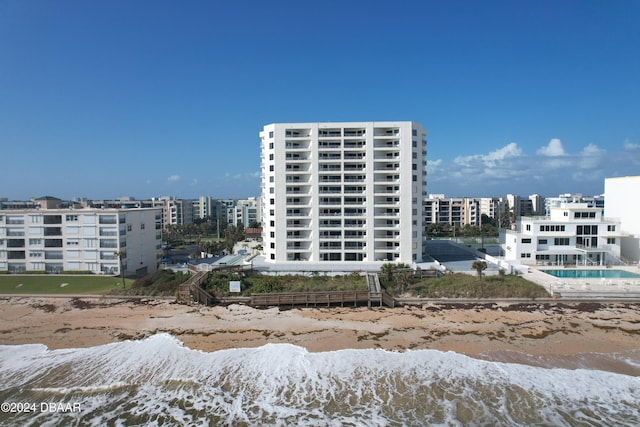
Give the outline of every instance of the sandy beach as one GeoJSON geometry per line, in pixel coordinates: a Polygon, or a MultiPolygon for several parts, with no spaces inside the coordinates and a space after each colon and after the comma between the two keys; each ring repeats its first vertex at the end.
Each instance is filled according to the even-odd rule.
{"type": "Polygon", "coordinates": [[[131,300],[88,298],[2,297],[0,301],[0,344],[45,344],[51,349],[87,347],[130,339],[141,339],[160,332],[170,333],[190,348],[206,351],[244,347],[255,347],[270,343],[288,343],[300,346],[314,352],[344,349],[382,348],[390,350],[425,349],[450,350],[471,355],[510,350],[536,355],[568,355],[585,352],[614,353],[640,348],[640,304],[603,305],[591,303],[576,305],[554,304],[483,304],[473,305],[445,304],[390,308],[332,308],[256,309],[242,305],[207,307],[195,305],[185,305],[166,300],[131,300]]]}

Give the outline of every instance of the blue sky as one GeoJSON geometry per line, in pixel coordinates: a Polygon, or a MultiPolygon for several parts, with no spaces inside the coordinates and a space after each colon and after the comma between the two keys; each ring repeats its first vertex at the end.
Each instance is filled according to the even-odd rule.
{"type": "Polygon", "coordinates": [[[221,198],[259,196],[260,141],[257,133],[271,122],[415,120],[428,130],[428,192],[455,196],[554,195],[569,192],[591,195],[603,193],[605,176],[640,175],[640,1],[602,1],[376,1],[161,1],[0,0],[0,197],[23,199],[41,196],[105,198],[171,195],[187,198],[208,195],[221,198]]]}

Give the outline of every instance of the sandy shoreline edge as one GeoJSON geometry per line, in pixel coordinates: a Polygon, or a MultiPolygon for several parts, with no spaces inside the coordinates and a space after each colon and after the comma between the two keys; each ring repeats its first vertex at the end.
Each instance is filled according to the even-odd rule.
{"type": "Polygon", "coordinates": [[[431,349],[477,355],[495,352],[515,351],[532,355],[569,355],[581,353],[616,353],[640,349],[640,303],[606,305],[591,303],[572,305],[535,303],[527,304],[474,304],[462,306],[450,303],[394,308],[330,308],[256,309],[242,305],[208,307],[179,304],[173,301],[152,299],[127,300],[103,298],[71,298],[23,297],[0,297],[0,345],[44,344],[51,349],[88,347],[131,339],[140,339],[159,333],[170,333],[190,348],[209,352],[223,349],[261,346],[270,343],[288,343],[303,347],[312,352],[352,349],[380,348],[390,350],[431,349]]]}

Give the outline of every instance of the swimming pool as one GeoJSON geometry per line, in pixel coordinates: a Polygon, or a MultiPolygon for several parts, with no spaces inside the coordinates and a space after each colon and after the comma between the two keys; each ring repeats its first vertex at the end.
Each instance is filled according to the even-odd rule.
{"type": "Polygon", "coordinates": [[[576,278],[580,279],[585,278],[607,278],[611,279],[618,278],[640,278],[640,274],[632,273],[624,270],[608,269],[598,269],[594,270],[590,269],[586,270],[572,269],[566,269],[562,270],[540,270],[543,272],[559,278],[576,278]]]}

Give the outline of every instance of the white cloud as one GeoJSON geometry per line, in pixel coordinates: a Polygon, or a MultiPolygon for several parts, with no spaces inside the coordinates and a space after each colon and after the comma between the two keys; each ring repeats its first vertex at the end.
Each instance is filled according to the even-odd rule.
{"type": "Polygon", "coordinates": [[[180,176],[178,175],[172,175],[167,178],[167,181],[171,183],[176,182],[180,180],[180,176]]]}
{"type": "Polygon", "coordinates": [[[253,171],[255,172],[237,173],[235,174],[225,173],[225,178],[227,178],[240,181],[251,181],[257,179],[259,179],[261,175],[261,171],[253,171]]]}
{"type": "Polygon", "coordinates": [[[551,157],[563,156],[567,154],[566,153],[563,147],[561,140],[556,138],[552,138],[549,142],[547,146],[542,147],[537,150],[537,154],[544,156],[551,157]]]}
{"type": "Polygon", "coordinates": [[[460,166],[467,167],[475,166],[494,167],[500,163],[508,159],[518,158],[518,157],[522,156],[522,151],[515,142],[513,142],[505,146],[487,154],[480,154],[468,156],[459,156],[454,159],[454,163],[460,166]]]}
{"type": "Polygon", "coordinates": [[[600,148],[593,144],[588,144],[578,155],[577,162],[577,166],[582,169],[594,169],[599,167],[605,159],[606,150],[600,148]]]}
{"type": "Polygon", "coordinates": [[[443,193],[451,197],[498,195],[509,193],[522,194],[530,194],[537,193],[550,196],[568,192],[576,192],[598,194],[602,192],[602,183],[606,177],[638,174],[640,162],[640,141],[625,140],[623,146],[618,145],[617,150],[606,144],[587,143],[574,151],[566,151],[559,138],[552,138],[545,145],[532,148],[529,153],[523,152],[515,142],[491,151],[459,156],[454,158],[441,157],[433,160],[427,158],[427,192],[432,193],[443,193]]]}
{"type": "Polygon", "coordinates": [[[190,186],[191,185],[192,186],[196,186],[198,183],[198,179],[196,178],[194,178],[191,182],[190,186]]]}
{"type": "Polygon", "coordinates": [[[442,159],[438,159],[432,160],[427,159],[427,165],[426,169],[428,174],[431,174],[438,171],[440,166],[442,163],[442,159]]]}
{"type": "Polygon", "coordinates": [[[634,151],[640,149],[640,144],[637,144],[630,141],[632,140],[626,139],[624,142],[624,149],[630,151],[634,151]]]}
{"type": "Polygon", "coordinates": [[[584,148],[581,153],[582,156],[601,156],[605,154],[605,150],[600,148],[594,144],[590,144],[585,147],[584,148]]]}

